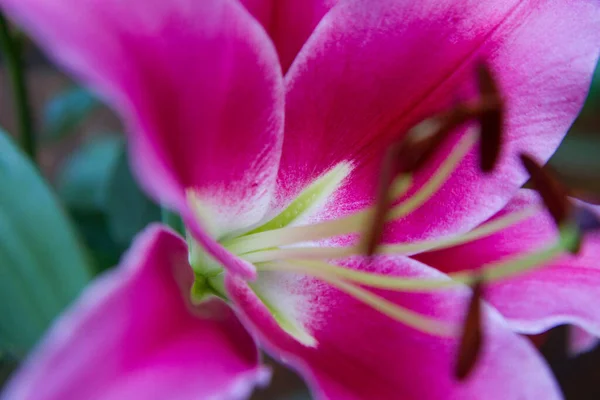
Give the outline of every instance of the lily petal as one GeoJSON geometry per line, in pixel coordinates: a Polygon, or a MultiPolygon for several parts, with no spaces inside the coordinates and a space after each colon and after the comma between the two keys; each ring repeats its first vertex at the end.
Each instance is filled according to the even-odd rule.
{"type": "Polygon", "coordinates": [[[148,228],[139,236],[119,267],[96,280],[75,304],[66,311],[12,379],[2,399],[114,399],[137,398],[160,399],[195,399],[199,398],[230,399],[247,398],[254,387],[265,383],[269,378],[269,371],[258,365],[258,353],[253,341],[228,307],[221,301],[212,302],[194,313],[183,298],[193,278],[187,259],[186,244],[182,239],[159,225],[148,228]]]}
{"type": "Polygon", "coordinates": [[[296,56],[323,16],[339,1],[337,0],[240,0],[265,28],[276,46],[283,71],[286,72],[296,56]]]}
{"type": "MultiPolygon", "coordinates": [[[[533,346],[524,338],[511,332],[496,311],[484,307],[485,342],[481,356],[468,381],[458,383],[453,377],[458,338],[441,337],[420,332],[390,318],[331,287],[314,279],[275,271],[271,277],[260,276],[259,283],[265,278],[278,284],[269,289],[264,284],[259,295],[269,299],[313,336],[316,343],[302,344],[282,330],[251,288],[242,280],[234,276],[227,277],[226,288],[237,307],[242,321],[251,329],[263,347],[273,355],[298,370],[308,382],[316,398],[347,399],[431,399],[436,398],[485,399],[500,399],[533,398],[556,399],[561,397],[549,370],[533,346]]],[[[380,293],[387,299],[417,312],[460,325],[467,305],[470,291],[466,288],[437,293],[419,294],[380,293]]],[[[356,260],[349,263],[350,267],[406,276],[443,277],[441,273],[414,260],[397,257],[381,257],[372,261],[356,260]]]]}
{"type": "Polygon", "coordinates": [[[146,190],[157,200],[181,212],[187,207],[186,190],[194,190],[218,227],[225,231],[247,226],[261,219],[269,205],[276,178],[282,138],[284,99],[282,77],[275,49],[261,26],[236,0],[194,1],[131,0],[124,3],[118,0],[0,0],[3,10],[37,40],[47,53],[84,83],[99,92],[120,115],[127,127],[135,173],[146,190]]]}
{"type": "MultiPolygon", "coordinates": [[[[372,204],[381,160],[390,143],[401,139],[408,129],[423,118],[444,110],[475,95],[476,64],[486,62],[497,79],[507,107],[503,151],[496,171],[488,176],[480,172],[475,148],[429,201],[399,223],[389,241],[407,241],[468,230],[491,216],[505,205],[527,178],[515,155],[524,150],[543,161],[552,154],[579,111],[586,95],[598,55],[600,11],[597,1],[540,0],[444,1],[349,0],[340,2],[327,13],[298,55],[286,77],[286,133],[279,175],[278,204],[284,204],[311,181],[344,159],[354,164],[355,169],[325,214],[331,217],[372,204]]],[[[431,177],[433,170],[450,153],[451,142],[441,147],[428,167],[415,177],[417,188],[431,177]]]]}
{"type": "Polygon", "coordinates": [[[568,348],[570,356],[576,356],[583,353],[590,351],[596,347],[599,341],[599,338],[583,329],[576,326],[572,326],[569,331],[568,341],[569,345],[568,348]]]}
{"type": "MultiPolygon", "coordinates": [[[[498,309],[509,322],[510,326],[516,331],[529,334],[539,333],[559,324],[571,323],[583,328],[596,336],[600,336],[600,310],[589,305],[595,303],[600,296],[600,233],[588,233],[584,238],[580,253],[576,255],[565,255],[543,267],[516,277],[488,285],[485,292],[485,298],[498,309]]],[[[421,254],[416,257],[423,262],[445,272],[452,272],[465,269],[476,269],[482,265],[496,260],[512,258],[525,253],[532,252],[552,243],[556,240],[558,233],[551,217],[546,211],[540,212],[521,222],[485,238],[446,250],[421,254]]],[[[540,200],[535,192],[523,189],[496,217],[540,204],[540,200]]],[[[600,208],[589,206],[591,210],[600,214],[600,208]]]]}

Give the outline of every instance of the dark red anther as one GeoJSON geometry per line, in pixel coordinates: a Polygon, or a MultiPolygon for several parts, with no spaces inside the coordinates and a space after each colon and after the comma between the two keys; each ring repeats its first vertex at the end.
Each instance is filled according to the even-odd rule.
{"type": "Polygon", "coordinates": [[[405,138],[397,146],[393,151],[396,163],[394,167],[397,173],[413,173],[419,170],[431,158],[435,151],[442,143],[445,139],[450,131],[447,127],[447,118],[444,116],[438,116],[427,119],[416,125],[407,133],[405,138]]]}
{"type": "Polygon", "coordinates": [[[362,241],[365,247],[365,251],[368,256],[372,256],[375,252],[377,247],[381,240],[383,233],[387,213],[390,206],[389,189],[397,172],[398,154],[401,144],[395,144],[390,147],[384,157],[379,177],[376,199],[375,212],[369,228],[364,234],[362,241]]]}
{"type": "Polygon", "coordinates": [[[479,116],[479,120],[481,129],[480,148],[480,168],[485,172],[491,172],[497,163],[500,154],[503,128],[504,108],[497,83],[489,67],[485,64],[479,64],[477,70],[478,82],[481,95],[481,112],[479,116]]]}
{"type": "Polygon", "coordinates": [[[419,170],[432,158],[436,151],[453,131],[469,121],[478,120],[481,126],[480,154],[481,168],[485,173],[491,171],[496,164],[500,153],[503,117],[503,106],[497,84],[490,70],[484,63],[478,66],[477,74],[482,99],[474,103],[460,103],[447,112],[439,114],[424,120],[409,130],[402,141],[391,146],[386,155],[381,169],[375,207],[375,212],[371,225],[362,238],[363,244],[366,248],[367,255],[373,255],[382,237],[388,211],[393,200],[389,198],[389,189],[395,177],[400,173],[411,174],[419,170]]]}
{"type": "Polygon", "coordinates": [[[473,370],[476,364],[483,347],[483,334],[481,312],[481,300],[483,289],[481,281],[477,281],[473,287],[473,293],[468,308],[458,352],[458,356],[455,371],[455,377],[459,380],[465,380],[473,370]]]}
{"type": "Polygon", "coordinates": [[[525,168],[530,175],[532,183],[535,189],[540,195],[546,207],[557,225],[560,226],[570,218],[572,209],[566,189],[555,179],[547,172],[543,168],[534,158],[526,154],[521,154],[520,158],[525,168]]]}

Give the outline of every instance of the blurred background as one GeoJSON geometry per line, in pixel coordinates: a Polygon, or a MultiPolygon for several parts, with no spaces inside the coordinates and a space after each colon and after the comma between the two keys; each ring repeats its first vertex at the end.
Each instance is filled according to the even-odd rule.
{"type": "MultiPolygon", "coordinates": [[[[92,95],[83,88],[78,87],[46,60],[31,43],[25,42],[23,54],[35,129],[39,145],[38,161],[42,173],[58,194],[61,205],[68,214],[92,261],[95,274],[115,265],[135,234],[152,221],[161,221],[160,209],[141,192],[132,177],[128,166],[121,126],[117,118],[92,95]]],[[[587,103],[562,145],[549,164],[573,190],[573,195],[594,203],[600,203],[600,69],[598,67],[587,103]]],[[[559,327],[543,337],[536,339],[557,376],[567,399],[579,400],[600,399],[600,348],[574,358],[566,353],[566,327],[559,327]]],[[[309,398],[301,381],[292,372],[276,365],[272,387],[254,394],[255,399],[284,399],[297,400],[309,398]]],[[[0,126],[10,134],[18,131],[11,89],[4,60],[0,60],[0,126]]],[[[0,383],[4,380],[17,365],[16,356],[0,349],[0,383]]]]}

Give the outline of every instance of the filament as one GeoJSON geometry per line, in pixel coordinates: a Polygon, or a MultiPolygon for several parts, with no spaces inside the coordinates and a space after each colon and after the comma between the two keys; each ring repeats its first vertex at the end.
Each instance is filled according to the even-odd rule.
{"type": "MultiPolygon", "coordinates": [[[[398,305],[390,301],[367,290],[363,289],[336,276],[322,271],[312,271],[311,275],[321,280],[353,297],[361,302],[370,306],[382,313],[396,320],[423,332],[443,336],[455,336],[457,331],[456,327],[452,325],[433,318],[428,317],[398,305]]],[[[271,264],[272,270],[277,270],[288,269],[279,262],[277,266],[271,264]]],[[[270,269],[265,264],[266,270],[270,269]]]]}
{"type": "Polygon", "coordinates": [[[396,220],[409,214],[429,200],[435,194],[461,161],[471,149],[477,140],[478,136],[477,131],[471,130],[464,135],[454,147],[449,156],[443,162],[433,175],[417,192],[407,199],[391,209],[388,215],[388,220],[396,220]]]}
{"type": "MultiPolygon", "coordinates": [[[[531,207],[524,210],[505,215],[487,223],[463,235],[405,244],[381,245],[376,249],[376,254],[412,255],[427,251],[443,249],[478,240],[498,232],[531,216],[540,209],[536,207],[531,207]]],[[[364,249],[360,245],[340,247],[326,247],[322,246],[304,247],[278,248],[258,251],[240,255],[244,260],[254,263],[266,262],[281,259],[333,259],[362,254],[364,249]]]]}
{"type": "MultiPolygon", "coordinates": [[[[285,227],[277,229],[265,230],[259,229],[253,231],[246,235],[222,242],[229,250],[236,254],[244,254],[263,249],[267,247],[272,248],[291,244],[324,239],[331,237],[356,233],[362,230],[364,226],[368,226],[374,212],[373,208],[369,207],[351,215],[339,219],[326,221],[312,225],[285,227]]],[[[423,204],[436,193],[439,188],[469,151],[477,139],[476,131],[468,131],[461,139],[430,180],[408,199],[393,207],[389,212],[388,220],[398,219],[406,215],[423,204]]],[[[392,191],[395,196],[400,196],[407,192],[412,182],[412,177],[408,175],[401,175],[392,186],[392,191]]],[[[277,216],[278,221],[275,225],[280,226],[283,222],[290,223],[289,218],[277,216]]],[[[312,186],[298,198],[304,199],[304,193],[314,195],[312,186]]],[[[290,208],[295,208],[294,203],[279,215],[286,215],[290,208]]]]}
{"type": "Polygon", "coordinates": [[[262,271],[284,270],[305,273],[309,275],[325,274],[366,286],[374,288],[405,291],[428,291],[462,285],[472,285],[477,281],[487,284],[499,281],[532,270],[537,267],[541,267],[571,247],[575,241],[579,240],[579,233],[576,228],[568,226],[561,230],[561,235],[556,243],[541,250],[514,259],[486,264],[479,269],[448,274],[451,279],[429,279],[397,277],[374,273],[355,270],[318,260],[290,260],[284,263],[271,263],[257,264],[257,270],[262,271]]]}

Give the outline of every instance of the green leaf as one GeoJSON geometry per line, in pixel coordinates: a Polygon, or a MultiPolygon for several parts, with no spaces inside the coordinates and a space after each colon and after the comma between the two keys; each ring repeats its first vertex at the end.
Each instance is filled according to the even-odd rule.
{"type": "Polygon", "coordinates": [[[115,241],[123,245],[128,246],[135,235],[151,222],[160,221],[161,217],[160,208],[154,203],[146,197],[137,184],[132,175],[130,170],[126,152],[123,152],[120,157],[111,179],[108,189],[106,205],[106,210],[109,228],[115,241]]]}
{"type": "Polygon", "coordinates": [[[64,165],[58,179],[59,192],[93,257],[96,270],[101,271],[115,265],[135,235],[149,223],[160,219],[160,209],[142,193],[132,176],[128,166],[123,137],[103,135],[89,142],[78,150],[64,165]]]}
{"type": "Polygon", "coordinates": [[[550,162],[558,170],[562,172],[571,172],[584,175],[588,174],[597,175],[596,171],[600,171],[600,157],[598,157],[598,149],[600,149],[600,137],[591,133],[586,134],[580,133],[572,132],[567,135],[559,148],[552,158],[550,162]]]}
{"type": "Polygon", "coordinates": [[[56,316],[76,297],[92,277],[87,258],[66,216],[46,183],[24,155],[12,142],[4,132],[0,131],[0,348],[20,358],[34,345],[56,316]]]}
{"type": "Polygon", "coordinates": [[[69,134],[95,109],[101,104],[91,93],[84,89],[79,87],[73,87],[62,92],[55,96],[46,106],[43,119],[44,135],[47,139],[57,140],[69,134]]]}
{"type": "Polygon", "coordinates": [[[4,352],[0,351],[0,389],[8,379],[12,373],[18,366],[18,361],[11,354],[4,352]]]}
{"type": "Polygon", "coordinates": [[[105,213],[99,210],[95,211],[85,211],[70,209],[70,214],[81,236],[84,241],[93,260],[94,267],[96,272],[101,272],[117,265],[122,255],[127,247],[119,244],[115,242],[109,229],[105,213]]]}
{"type": "Polygon", "coordinates": [[[124,142],[121,137],[105,135],[96,138],[89,142],[73,153],[63,166],[59,174],[57,183],[59,195],[70,209],[94,211],[99,210],[104,210],[106,199],[107,190],[124,148],[124,142]]]}

